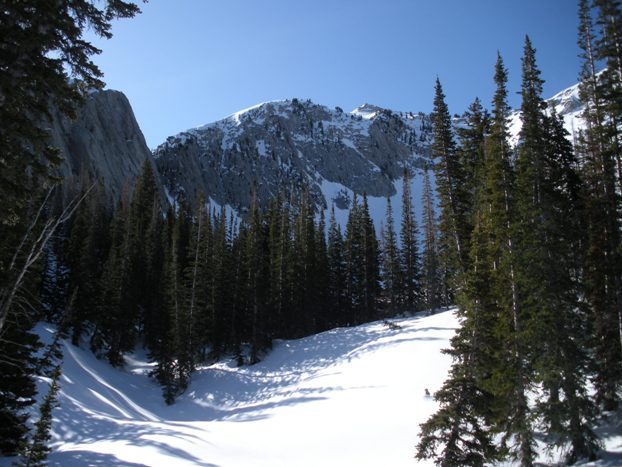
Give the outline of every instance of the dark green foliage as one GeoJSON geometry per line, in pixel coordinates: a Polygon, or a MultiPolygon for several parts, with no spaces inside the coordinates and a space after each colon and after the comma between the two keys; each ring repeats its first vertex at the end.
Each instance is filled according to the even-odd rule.
{"type": "Polygon", "coordinates": [[[394,312],[398,310],[402,301],[403,285],[402,286],[403,275],[401,267],[400,254],[397,243],[397,239],[395,231],[393,213],[390,200],[391,199],[387,198],[386,219],[386,225],[381,239],[382,243],[382,277],[384,284],[384,296],[391,311],[394,312]]]}
{"type": "MultiPolygon", "coordinates": [[[[495,74],[496,88],[490,125],[477,101],[466,115],[468,126],[458,131],[461,145],[458,149],[467,178],[465,186],[467,221],[463,226],[459,216],[449,212],[449,219],[464,227],[470,246],[467,267],[456,279],[461,286],[456,297],[463,324],[452,341],[453,365],[448,379],[436,396],[441,408],[423,426],[417,457],[434,459],[439,465],[480,465],[510,457],[527,466],[535,463],[535,428],[545,431],[544,441],[551,446],[566,446],[568,463],[595,458],[600,445],[592,427],[600,410],[617,408],[622,354],[620,347],[620,201],[616,192],[618,148],[611,99],[612,82],[596,74],[596,62],[615,54],[603,44],[616,44],[620,32],[609,29],[619,21],[619,2],[594,2],[599,18],[596,29],[592,23],[588,2],[580,1],[580,42],[584,61],[581,90],[588,127],[573,150],[560,118],[541,100],[542,83],[531,41],[526,39],[522,65],[521,110],[522,128],[515,151],[508,143],[507,73],[499,56],[495,74]],[[597,405],[593,403],[585,385],[593,378],[597,405]],[[526,395],[535,388],[538,396],[532,403],[526,395]]],[[[442,210],[452,209],[447,202],[442,210]]]]}
{"type": "Polygon", "coordinates": [[[53,409],[58,406],[57,396],[60,388],[58,380],[61,374],[60,366],[57,366],[52,373],[52,377],[49,389],[41,404],[39,411],[39,418],[34,426],[35,430],[33,436],[28,445],[23,455],[24,459],[19,465],[25,467],[42,467],[46,465],[47,456],[50,451],[48,444],[51,438],[52,414],[53,409]]]}
{"type": "Polygon", "coordinates": [[[13,313],[0,334],[0,454],[5,455],[15,455],[28,434],[28,429],[25,423],[27,419],[26,409],[35,403],[36,388],[33,379],[37,364],[35,353],[41,346],[37,336],[30,331],[33,325],[33,316],[22,313],[18,315],[13,313]]]}
{"type": "Polygon", "coordinates": [[[582,177],[585,187],[584,193],[587,230],[585,273],[586,292],[590,305],[595,334],[594,344],[596,371],[595,383],[597,402],[606,410],[612,410],[619,406],[618,388],[622,382],[622,270],[621,223],[620,214],[622,205],[618,191],[621,182],[620,145],[620,30],[620,4],[616,1],[594,1],[598,17],[595,25],[592,19],[589,1],[579,1],[580,26],[578,43],[582,51],[583,64],[580,76],[581,80],[580,95],[585,107],[583,116],[588,124],[586,130],[579,137],[579,150],[582,161],[582,177]],[[598,75],[596,69],[600,60],[605,60],[607,69],[598,75]]]}
{"type": "Polygon", "coordinates": [[[440,82],[437,77],[435,86],[434,109],[431,115],[434,139],[431,147],[432,155],[439,160],[435,166],[436,178],[436,185],[441,211],[439,230],[441,247],[447,269],[458,273],[467,269],[469,220],[467,214],[469,210],[469,203],[465,192],[466,184],[464,167],[454,140],[451,119],[440,82]]]}
{"type": "Polygon", "coordinates": [[[416,310],[420,306],[421,300],[421,264],[418,241],[418,229],[412,205],[411,189],[410,184],[410,175],[406,169],[403,176],[402,211],[400,236],[401,256],[401,267],[403,275],[403,290],[402,294],[403,298],[403,306],[410,311],[416,310]]]}
{"type": "Polygon", "coordinates": [[[424,174],[424,184],[422,200],[423,210],[424,245],[422,256],[422,277],[423,303],[428,310],[433,311],[439,307],[443,300],[443,276],[439,262],[439,251],[438,228],[434,206],[434,201],[427,169],[424,174]]]}
{"type": "Polygon", "coordinates": [[[329,224],[327,253],[328,257],[328,309],[330,313],[328,320],[329,326],[338,326],[346,323],[345,319],[348,309],[345,294],[345,274],[344,245],[340,227],[335,220],[334,205],[331,210],[331,215],[329,224]]]}

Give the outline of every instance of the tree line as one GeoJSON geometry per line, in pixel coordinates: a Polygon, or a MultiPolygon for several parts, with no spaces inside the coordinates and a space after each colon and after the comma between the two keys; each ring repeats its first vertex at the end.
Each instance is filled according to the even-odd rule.
{"type": "Polygon", "coordinates": [[[548,107],[541,97],[543,83],[531,41],[526,37],[523,54],[520,116],[522,125],[516,148],[509,145],[507,71],[499,54],[493,75],[496,86],[490,115],[477,99],[465,115],[468,124],[454,135],[441,84],[437,79],[434,102],[434,156],[438,158],[437,183],[441,208],[440,235],[461,324],[447,352],[454,359],[447,379],[435,396],[440,408],[421,427],[417,458],[430,458],[443,466],[476,465],[511,459],[527,467],[536,461],[536,432],[541,432],[546,446],[565,448],[567,464],[597,457],[600,442],[592,429],[599,418],[619,408],[622,377],[622,271],[621,216],[622,50],[620,39],[622,20],[619,0],[579,1],[579,41],[583,63],[580,90],[585,128],[579,131],[573,147],[554,108],[548,107]],[[606,68],[597,74],[599,64],[606,68]]]}
{"type": "Polygon", "coordinates": [[[429,180],[423,193],[429,208],[425,239],[431,245],[424,248],[422,261],[408,172],[404,172],[400,234],[396,234],[390,199],[387,203],[386,225],[379,240],[371,218],[366,195],[353,195],[344,232],[336,220],[334,206],[327,222],[323,210],[317,210],[305,186],[292,194],[275,198],[264,213],[259,210],[255,193],[245,219],[239,219],[222,208],[211,208],[201,195],[192,209],[181,194],[173,204],[163,209],[152,163],[147,160],[130,197],[126,191],[113,212],[108,212],[101,190],[94,190],[80,206],[68,228],[50,246],[41,284],[42,304],[46,320],[58,323],[76,345],[87,344],[93,352],[116,366],[123,365],[123,355],[139,344],[145,346],[156,365],[152,375],[161,383],[167,404],[184,391],[195,367],[232,354],[240,364],[256,364],[275,338],[296,338],[341,326],[355,325],[405,310],[434,309],[450,300],[441,294],[436,226],[429,180]]]}

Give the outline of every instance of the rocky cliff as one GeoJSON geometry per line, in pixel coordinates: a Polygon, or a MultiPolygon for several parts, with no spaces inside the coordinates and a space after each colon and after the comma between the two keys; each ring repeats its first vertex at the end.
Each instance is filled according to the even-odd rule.
{"type": "Polygon", "coordinates": [[[218,205],[228,205],[242,214],[250,203],[251,186],[256,185],[259,202],[264,205],[280,192],[294,191],[304,184],[308,188],[319,206],[328,207],[333,204],[340,209],[348,208],[351,192],[366,193],[372,197],[384,198],[397,194],[394,181],[402,176],[404,168],[421,168],[429,163],[431,134],[430,118],[423,114],[399,113],[369,105],[364,105],[348,113],[338,108],[332,109],[306,101],[294,99],[266,103],[236,113],[223,120],[170,137],[154,151],[156,163],[166,189],[173,196],[182,192],[191,200],[195,200],[199,191],[218,205]]]}
{"type": "Polygon", "coordinates": [[[85,175],[100,180],[111,203],[115,201],[124,188],[130,189],[139,173],[145,160],[152,160],[152,155],[146,144],[129,102],[125,95],[120,92],[107,90],[90,93],[86,98],[84,103],[78,111],[75,119],[70,119],[57,112],[52,117],[52,136],[55,147],[60,148],[63,161],[58,170],[60,175],[66,180],[65,186],[71,190],[72,181],[78,180],[85,175]]]}

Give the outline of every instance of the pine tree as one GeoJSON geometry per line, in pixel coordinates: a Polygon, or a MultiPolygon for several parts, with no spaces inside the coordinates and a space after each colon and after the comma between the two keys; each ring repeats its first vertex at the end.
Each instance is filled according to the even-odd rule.
{"type": "Polygon", "coordinates": [[[435,88],[434,109],[431,116],[434,136],[431,150],[433,157],[440,159],[435,166],[437,190],[441,212],[439,229],[441,234],[440,243],[447,269],[458,273],[465,270],[468,266],[468,247],[469,221],[467,215],[469,207],[465,199],[466,195],[464,192],[465,182],[464,168],[454,141],[451,119],[440,82],[437,77],[435,88]]]}
{"type": "Polygon", "coordinates": [[[103,351],[111,364],[115,366],[123,365],[123,353],[132,349],[135,341],[136,321],[136,308],[132,293],[129,289],[131,275],[129,225],[129,204],[126,196],[123,195],[111,224],[111,244],[107,259],[104,264],[99,288],[100,294],[98,301],[98,316],[91,342],[91,349],[95,352],[103,351]]]}
{"type": "Polygon", "coordinates": [[[467,218],[472,222],[473,213],[478,181],[482,179],[485,159],[485,141],[489,131],[489,114],[482,106],[480,101],[477,97],[463,115],[466,125],[456,129],[460,144],[458,148],[459,158],[464,171],[463,192],[465,195],[465,207],[469,214],[467,218]]]}
{"type": "Polygon", "coordinates": [[[346,324],[345,318],[348,313],[345,297],[345,275],[344,248],[343,239],[340,226],[336,223],[334,205],[331,209],[331,215],[329,223],[327,255],[328,253],[328,302],[329,304],[327,308],[330,312],[329,325],[333,327],[346,324]]]}
{"type": "Polygon", "coordinates": [[[595,329],[595,344],[596,376],[594,380],[597,402],[606,410],[613,410],[620,404],[617,390],[622,380],[622,325],[621,296],[619,196],[616,192],[614,161],[615,144],[611,138],[606,107],[607,100],[596,69],[599,58],[598,42],[587,0],[581,0],[579,4],[579,46],[582,51],[583,63],[581,73],[580,96],[585,108],[583,115],[588,127],[580,137],[579,150],[583,158],[582,176],[585,186],[585,206],[587,229],[587,254],[585,268],[585,281],[595,329]]]}
{"type": "Polygon", "coordinates": [[[28,417],[27,409],[35,402],[36,389],[33,378],[37,364],[36,352],[40,349],[41,344],[38,338],[31,330],[34,323],[34,316],[21,316],[18,322],[12,314],[7,322],[0,335],[0,390],[0,453],[4,455],[15,455],[28,434],[28,428],[26,424],[28,417]]]}
{"type": "Polygon", "coordinates": [[[594,457],[597,447],[595,436],[586,421],[592,419],[593,407],[585,392],[586,373],[588,364],[587,355],[576,342],[585,334],[587,327],[586,317],[582,310],[582,295],[573,274],[581,263],[575,252],[580,246],[581,220],[577,209],[580,188],[575,170],[576,164],[572,149],[566,139],[561,122],[545,114],[546,106],[541,97],[542,81],[535,59],[535,50],[527,36],[522,63],[522,98],[521,113],[522,125],[517,152],[515,193],[516,219],[514,234],[516,249],[517,283],[522,304],[524,352],[529,362],[534,365],[534,379],[542,383],[543,393],[538,405],[547,426],[547,432],[561,444],[571,440],[570,460],[594,457]]]}
{"type": "Polygon", "coordinates": [[[345,297],[348,314],[347,315],[346,324],[351,325],[362,322],[360,317],[364,314],[365,292],[365,268],[364,270],[365,256],[361,208],[356,194],[353,194],[353,198],[348,217],[346,227],[344,251],[345,267],[345,297]]]}
{"type": "Polygon", "coordinates": [[[511,454],[524,465],[532,465],[535,453],[533,431],[530,421],[531,416],[526,393],[530,378],[530,369],[526,361],[527,356],[524,343],[525,317],[519,298],[516,264],[516,249],[514,231],[516,221],[513,194],[515,183],[513,169],[510,162],[511,150],[508,140],[508,125],[509,107],[507,103],[507,72],[499,54],[495,70],[495,82],[497,87],[493,100],[493,115],[490,135],[486,148],[486,177],[487,199],[489,206],[489,222],[493,268],[492,278],[493,296],[497,302],[501,304],[501,314],[498,321],[497,331],[506,345],[499,349],[498,364],[495,368],[492,380],[495,393],[501,402],[498,415],[499,429],[505,433],[505,439],[513,443],[511,454]]]}
{"type": "MultiPolygon", "coordinates": [[[[95,185],[88,197],[79,207],[72,225],[68,241],[65,262],[69,270],[68,277],[69,284],[68,296],[73,296],[72,311],[67,324],[72,327],[72,344],[78,345],[85,328],[97,321],[96,307],[99,292],[98,285],[103,269],[104,262],[109,248],[110,215],[105,205],[99,185],[95,185]]],[[[86,187],[81,192],[85,193],[86,187]]]]}
{"type": "Polygon", "coordinates": [[[438,230],[435,211],[433,203],[433,196],[429,176],[427,168],[424,174],[424,185],[422,198],[424,230],[424,246],[422,258],[422,277],[423,299],[426,308],[431,311],[437,310],[441,303],[442,297],[442,277],[439,262],[438,230]]]}
{"type": "Polygon", "coordinates": [[[18,465],[25,467],[42,467],[46,465],[47,456],[50,451],[48,444],[51,439],[52,412],[54,408],[58,406],[57,396],[60,388],[59,383],[61,372],[60,366],[57,366],[52,374],[52,378],[49,389],[39,409],[39,418],[34,426],[35,430],[34,434],[24,454],[24,461],[18,465]]]}
{"type": "Polygon", "coordinates": [[[391,312],[396,312],[401,303],[402,285],[402,273],[400,257],[394,225],[393,213],[391,205],[390,198],[387,198],[386,219],[386,226],[382,246],[382,280],[384,284],[384,294],[389,306],[391,312]]]}
{"type": "Polygon", "coordinates": [[[247,262],[245,271],[247,292],[247,308],[246,319],[250,321],[249,339],[250,343],[250,365],[259,362],[259,352],[265,350],[268,346],[265,329],[265,323],[267,296],[266,292],[268,288],[267,278],[268,270],[268,261],[266,255],[266,241],[264,227],[259,210],[256,194],[256,188],[254,188],[252,198],[249,222],[245,246],[245,257],[247,262]]]}
{"type": "Polygon", "coordinates": [[[233,267],[231,255],[231,246],[227,237],[227,218],[225,209],[222,208],[220,214],[214,219],[214,238],[213,257],[211,262],[213,270],[211,275],[210,294],[210,304],[209,309],[211,313],[209,320],[211,327],[211,331],[209,336],[213,349],[214,358],[218,358],[226,346],[227,312],[231,310],[232,306],[230,299],[231,281],[231,274],[233,267]]]}
{"type": "Polygon", "coordinates": [[[366,194],[364,192],[361,210],[361,231],[364,256],[364,290],[363,317],[364,321],[371,321],[376,315],[377,302],[380,292],[379,245],[375,233],[374,225],[369,213],[369,208],[366,194]]]}
{"type": "Polygon", "coordinates": [[[329,270],[328,247],[326,237],[326,226],[324,210],[320,209],[320,217],[315,234],[316,244],[316,256],[313,287],[317,296],[317,321],[316,332],[331,329],[331,311],[329,308],[329,270]]]}
{"type": "Polygon", "coordinates": [[[402,212],[400,238],[401,248],[401,258],[403,277],[403,305],[410,311],[414,311],[420,306],[421,298],[421,271],[418,240],[418,231],[413,209],[410,188],[410,178],[408,170],[404,170],[403,179],[402,212]]]}

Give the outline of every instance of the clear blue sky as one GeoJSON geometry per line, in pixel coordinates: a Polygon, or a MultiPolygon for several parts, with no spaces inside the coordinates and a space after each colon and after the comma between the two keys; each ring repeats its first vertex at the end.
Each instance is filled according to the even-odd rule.
{"type": "Polygon", "coordinates": [[[348,111],[365,102],[396,110],[430,112],[432,105],[434,79],[440,77],[451,113],[462,113],[477,95],[487,106],[493,93],[492,75],[497,50],[501,51],[510,73],[509,89],[512,106],[520,104],[516,93],[520,88],[520,60],[525,34],[529,35],[537,51],[537,58],[544,80],[546,97],[575,83],[579,65],[576,42],[577,8],[575,0],[179,0],[152,0],[142,6],[143,13],[135,18],[114,23],[112,40],[95,42],[104,52],[94,60],[102,70],[109,88],[123,91],[129,98],[148,143],[152,148],[178,132],[220,119],[236,111],[264,101],[296,97],[333,107],[339,106],[348,111]]]}

